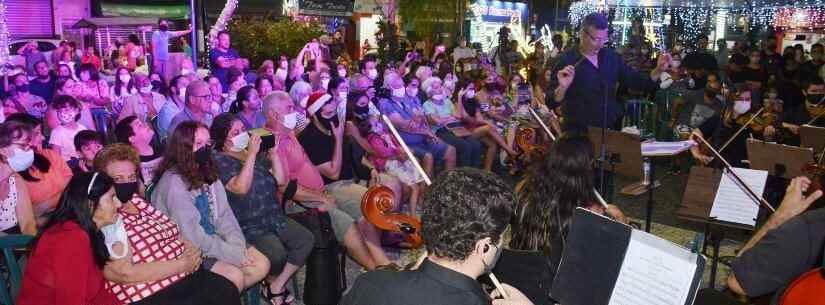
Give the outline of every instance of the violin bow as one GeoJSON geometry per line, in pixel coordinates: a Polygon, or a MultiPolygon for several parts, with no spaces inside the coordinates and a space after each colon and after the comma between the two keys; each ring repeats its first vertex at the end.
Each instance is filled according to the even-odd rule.
{"type": "Polygon", "coordinates": [[[393,124],[386,115],[381,115],[382,119],[388,126],[393,135],[399,143],[410,161],[411,161],[416,169],[421,175],[424,179],[427,186],[431,185],[432,183],[430,179],[419,163],[417,159],[400,136],[397,131],[393,124]]]}
{"type": "Polygon", "coordinates": [[[824,115],[825,115],[825,110],[805,124],[806,125],[810,125],[812,124],[824,115]]]}
{"type": "MultiPolygon", "coordinates": [[[[758,112],[753,115],[752,116],[743,126],[739,128],[736,133],[732,136],[722,145],[718,151],[720,153],[725,150],[725,148],[731,144],[735,138],[737,138],[765,109],[763,106],[758,112]]],[[[713,158],[711,158],[712,162],[713,158]]]]}
{"type": "MultiPolygon", "coordinates": [[[[543,122],[533,108],[529,108],[529,111],[532,116],[540,125],[545,132],[551,139],[553,142],[556,138],[545,123],[543,122]]],[[[600,193],[594,187],[593,192],[596,198],[603,207],[603,208],[608,209],[608,205],[600,193]]]]}
{"type": "Polygon", "coordinates": [[[716,150],[700,135],[694,133],[693,137],[697,138],[713,152],[715,156],[719,158],[722,162],[725,169],[734,179],[738,185],[740,185],[757,204],[757,205],[761,204],[766,206],[771,212],[775,212],[775,208],[769,203],[763,197],[758,195],[735,173],[734,169],[726,159],[722,157],[720,153],[716,150]]]}

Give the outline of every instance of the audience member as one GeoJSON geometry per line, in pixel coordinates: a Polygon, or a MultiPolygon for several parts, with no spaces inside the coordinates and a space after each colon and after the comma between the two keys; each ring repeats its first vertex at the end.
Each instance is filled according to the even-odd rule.
{"type": "Polygon", "coordinates": [[[52,149],[62,156],[65,161],[78,157],[77,149],[74,144],[74,137],[81,131],[88,129],[78,122],[80,118],[81,103],[70,96],[63,95],[56,97],[51,106],[55,111],[60,125],[51,130],[49,139],[49,143],[52,149]]]}
{"type": "Polygon", "coordinates": [[[95,157],[102,148],[104,143],[102,138],[99,133],[89,130],[85,130],[78,132],[74,139],[74,145],[76,148],[78,153],[78,157],[70,159],[67,163],[72,170],[73,174],[95,171],[94,163],[95,157]]]}
{"type": "Polygon", "coordinates": [[[0,232],[7,234],[19,234],[36,235],[37,229],[32,204],[28,189],[24,183],[23,179],[17,172],[26,170],[32,163],[34,159],[34,151],[29,143],[32,136],[32,129],[27,124],[17,122],[0,123],[0,232]]]}

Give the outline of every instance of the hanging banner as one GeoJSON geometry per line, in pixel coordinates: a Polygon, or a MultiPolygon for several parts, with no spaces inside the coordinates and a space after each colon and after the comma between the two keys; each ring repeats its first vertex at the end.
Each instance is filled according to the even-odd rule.
{"type": "Polygon", "coordinates": [[[306,15],[338,16],[351,16],[353,11],[354,4],[354,0],[299,0],[299,5],[300,13],[306,15]]]}
{"type": "Polygon", "coordinates": [[[507,23],[515,23],[519,24],[528,22],[528,11],[526,3],[516,2],[511,2],[484,0],[479,0],[470,6],[470,10],[474,16],[481,16],[481,19],[486,22],[507,23]]]}

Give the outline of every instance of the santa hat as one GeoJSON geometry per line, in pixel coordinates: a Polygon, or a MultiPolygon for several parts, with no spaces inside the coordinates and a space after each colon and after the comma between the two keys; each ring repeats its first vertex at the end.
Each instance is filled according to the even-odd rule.
{"type": "Polygon", "coordinates": [[[333,98],[330,95],[323,92],[313,92],[309,97],[306,103],[306,108],[308,112],[308,115],[313,115],[323,106],[333,98]]]}

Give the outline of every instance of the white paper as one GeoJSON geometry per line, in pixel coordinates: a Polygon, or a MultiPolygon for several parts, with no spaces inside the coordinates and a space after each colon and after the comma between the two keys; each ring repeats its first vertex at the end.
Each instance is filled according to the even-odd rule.
{"type": "Polygon", "coordinates": [[[608,305],[684,305],[691,292],[691,286],[696,270],[697,255],[677,245],[648,233],[633,229],[628,248],[608,305]]]}
{"type": "Polygon", "coordinates": [[[643,142],[641,146],[642,154],[644,156],[671,155],[675,155],[688,150],[697,143],[691,140],[685,140],[687,141],[669,142],[658,142],[654,141],[650,142],[643,142]]]}
{"type": "MultiPolygon", "coordinates": [[[[719,220],[748,225],[755,226],[757,216],[759,209],[759,203],[750,196],[744,187],[738,184],[736,179],[727,171],[723,174],[709,217],[719,220]]],[[[767,171],[738,168],[734,168],[737,175],[741,178],[744,183],[752,189],[757,196],[761,196],[763,194],[768,175],[767,171]]]]}

